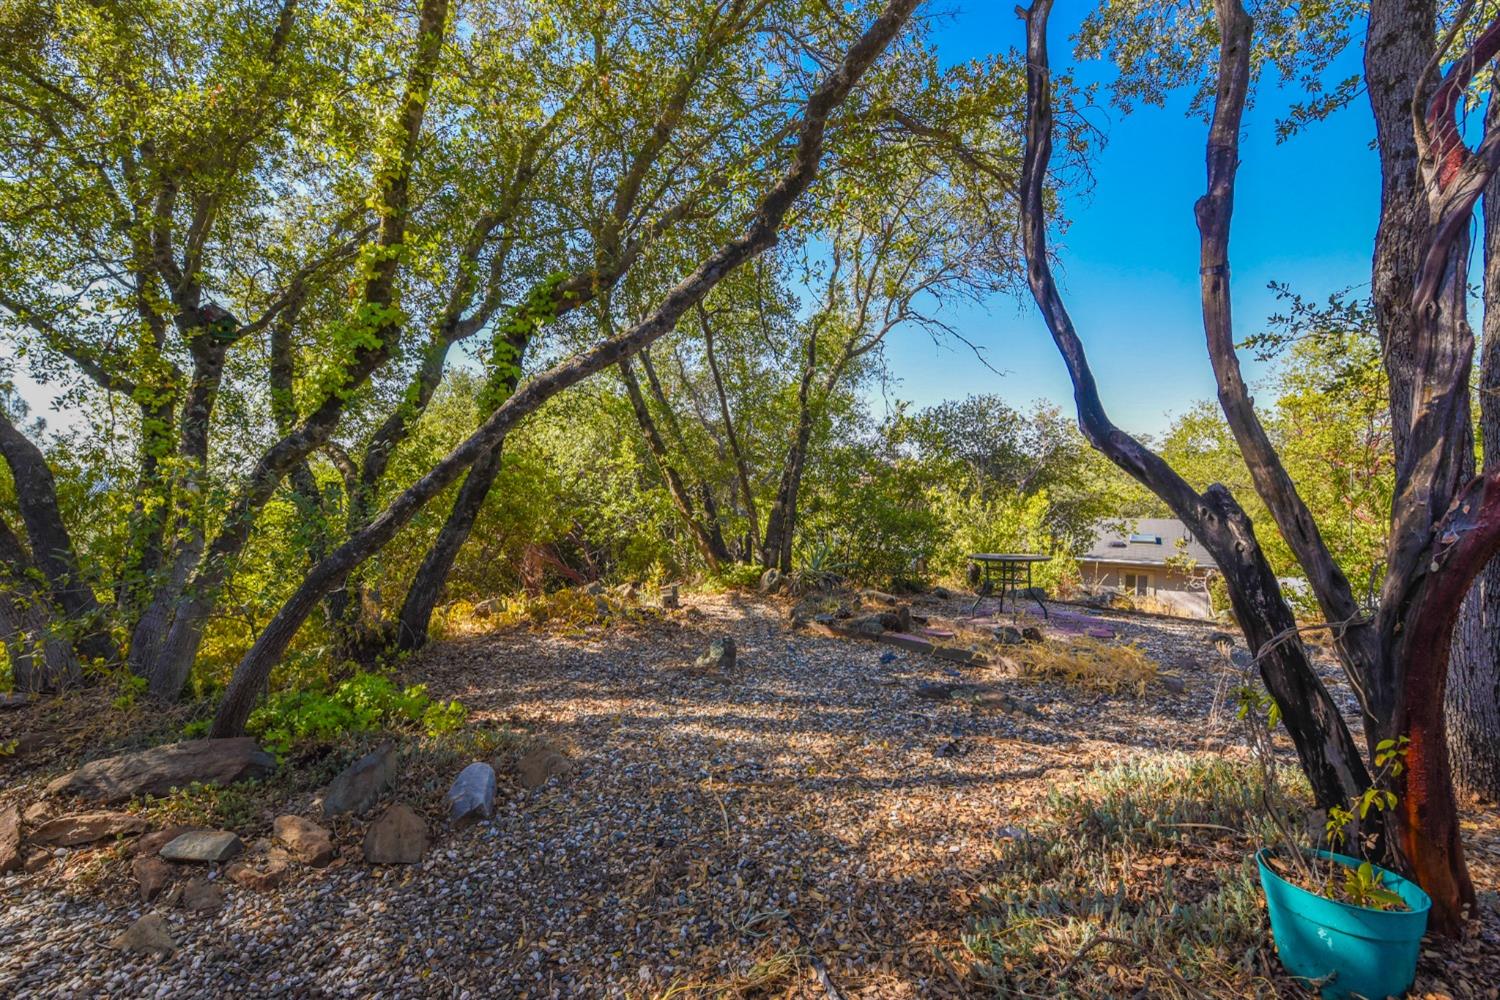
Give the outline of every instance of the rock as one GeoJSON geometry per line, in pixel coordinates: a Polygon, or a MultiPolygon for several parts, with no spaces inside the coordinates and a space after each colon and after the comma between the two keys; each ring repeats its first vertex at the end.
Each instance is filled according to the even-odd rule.
{"type": "Polygon", "coordinates": [[[29,805],[22,813],[22,821],[28,827],[34,827],[46,822],[53,810],[51,805],[45,801],[37,801],[29,805]]]}
{"type": "Polygon", "coordinates": [[[26,854],[22,869],[25,873],[30,874],[41,870],[49,865],[53,859],[53,854],[43,849],[29,849],[26,854]]]}
{"type": "Polygon", "coordinates": [[[0,873],[8,872],[20,869],[24,863],[21,853],[21,818],[19,809],[13,803],[0,806],[0,873]]]}
{"type": "Polygon", "coordinates": [[[944,660],[968,666],[981,666],[988,662],[986,657],[973,651],[959,647],[943,646],[933,646],[932,655],[944,660]]]}
{"type": "Polygon", "coordinates": [[[585,586],[584,591],[586,594],[597,597],[603,594],[604,588],[603,584],[598,581],[593,581],[585,586]]]}
{"type": "Polygon", "coordinates": [[[484,762],[475,762],[464,768],[455,779],[447,794],[450,822],[457,824],[475,821],[493,816],[496,787],[496,775],[491,765],[484,762]]]}
{"type": "Polygon", "coordinates": [[[130,852],[133,856],[150,855],[154,856],[159,854],[160,850],[169,843],[186,833],[205,830],[204,828],[181,825],[175,825],[161,830],[147,833],[138,838],[132,846],[130,852]]]}
{"type": "Polygon", "coordinates": [[[132,871],[138,884],[139,894],[142,902],[148,903],[155,899],[170,881],[173,873],[172,865],[155,856],[141,855],[132,860],[132,871]]]}
{"type": "Polygon", "coordinates": [[[146,821],[140,816],[128,813],[107,811],[94,811],[53,819],[32,830],[28,836],[30,842],[44,846],[73,847],[121,835],[141,834],[147,827],[146,821]]]}
{"type": "Polygon", "coordinates": [[[570,759],[552,747],[543,745],[529,752],[520,760],[518,767],[521,784],[525,789],[536,789],[555,776],[562,776],[571,772],[573,766],[570,759]]]}
{"type": "Polygon", "coordinates": [[[273,824],[273,836],[286,847],[291,857],[303,863],[318,867],[324,866],[331,862],[335,852],[329,831],[311,821],[297,815],[283,815],[276,818],[273,824]]]}
{"type": "Polygon", "coordinates": [[[694,662],[694,666],[697,670],[727,674],[734,670],[737,658],[735,641],[732,637],[726,636],[712,640],[707,651],[694,662]]]}
{"type": "Polygon", "coordinates": [[[1105,626],[1094,626],[1086,629],[1086,635],[1093,638],[1106,639],[1111,639],[1115,637],[1115,633],[1113,629],[1105,626]]]}
{"type": "Polygon", "coordinates": [[[474,607],[472,613],[473,617],[477,619],[486,619],[491,617],[500,609],[500,602],[498,598],[491,598],[478,602],[474,607]]]}
{"type": "Polygon", "coordinates": [[[999,625],[993,629],[992,634],[995,640],[1002,645],[1020,645],[1026,641],[1021,630],[1011,625],[999,625]]]}
{"type": "Polygon", "coordinates": [[[427,850],[428,836],[426,824],[414,811],[404,804],[397,803],[391,805],[369,829],[364,842],[364,857],[367,862],[375,864],[412,864],[420,862],[427,850]]]}
{"type": "Polygon", "coordinates": [[[1045,641],[1045,637],[1038,627],[1032,626],[1028,626],[1021,629],[1021,635],[1024,640],[1029,643],[1037,643],[1045,641]]]}
{"type": "Polygon", "coordinates": [[[835,629],[846,635],[859,638],[879,638],[887,629],[880,615],[866,615],[864,616],[852,617],[839,623],[835,629]]]}
{"type": "Polygon", "coordinates": [[[890,650],[883,651],[878,658],[878,662],[882,664],[889,664],[893,662],[897,659],[897,654],[890,650]]]}
{"type": "Polygon", "coordinates": [[[275,769],[275,760],[247,737],[185,741],[91,762],[51,782],[46,789],[48,795],[70,794],[106,804],[124,801],[141,794],[164,795],[173,789],[197,782],[225,785],[248,778],[258,778],[269,774],[275,769]]]}
{"type": "Polygon", "coordinates": [[[680,603],[678,586],[676,584],[667,586],[661,588],[659,598],[661,607],[670,610],[676,609],[680,607],[680,603]]]}
{"type": "Polygon", "coordinates": [[[1176,695],[1184,694],[1186,690],[1186,682],[1184,678],[1175,675],[1167,674],[1158,675],[1158,679],[1164,689],[1170,693],[1176,695]]]}
{"type": "Polygon", "coordinates": [[[898,598],[891,594],[871,589],[860,590],[860,596],[862,600],[892,606],[897,606],[900,602],[898,598]]]}
{"type": "Polygon", "coordinates": [[[220,887],[205,878],[197,877],[188,881],[183,888],[181,899],[183,907],[192,913],[205,914],[215,913],[223,907],[224,903],[223,893],[220,887]]]}
{"type": "Polygon", "coordinates": [[[1227,633],[1220,631],[1215,631],[1208,636],[1209,643],[1217,647],[1222,654],[1228,655],[1229,651],[1234,648],[1235,640],[1233,636],[1227,633]]]}
{"type": "Polygon", "coordinates": [[[291,855],[280,848],[273,848],[256,864],[243,860],[234,861],[225,867],[224,876],[237,885],[257,891],[268,891],[280,885],[290,867],[291,855]]]}
{"type": "Polygon", "coordinates": [[[37,698],[34,694],[23,692],[5,692],[0,694],[0,710],[19,709],[31,704],[37,698]]]}
{"type": "Polygon", "coordinates": [[[228,831],[191,831],[181,835],[165,845],[159,852],[161,857],[171,861],[198,863],[222,863],[240,852],[244,846],[237,835],[228,831]]]}
{"type": "Polygon", "coordinates": [[[176,949],[176,944],[169,933],[165,920],[157,914],[149,914],[142,917],[110,942],[110,947],[118,950],[141,953],[154,953],[164,957],[172,955],[176,949]]]}
{"type": "Polygon", "coordinates": [[[899,605],[895,610],[880,613],[877,617],[884,629],[889,631],[904,632],[909,632],[913,626],[910,608],[904,605],[899,605]]]}
{"type": "Polygon", "coordinates": [[[914,690],[918,697],[931,700],[946,701],[951,700],[960,686],[952,684],[934,683],[919,683],[914,690]]]}
{"type": "Polygon", "coordinates": [[[939,585],[933,587],[930,592],[931,597],[940,600],[949,600],[954,596],[952,591],[943,586],[939,585]]]}
{"type": "Polygon", "coordinates": [[[768,569],[762,574],[759,584],[759,591],[763,594],[774,594],[779,592],[784,582],[782,572],[778,569],[774,567],[768,569]]]}
{"type": "Polygon", "coordinates": [[[397,755],[394,746],[386,743],[356,760],[331,782],[324,796],[322,812],[325,818],[352,812],[358,814],[368,811],[385,791],[393,787],[397,766],[397,755]]]}

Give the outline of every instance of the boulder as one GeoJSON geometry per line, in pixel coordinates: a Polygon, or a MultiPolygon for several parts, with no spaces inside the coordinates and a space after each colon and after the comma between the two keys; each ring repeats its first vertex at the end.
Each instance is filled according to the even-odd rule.
{"type": "Polygon", "coordinates": [[[464,768],[455,779],[448,792],[449,818],[455,825],[491,817],[494,811],[494,801],[496,790],[496,775],[491,765],[484,762],[475,762],[464,768]]]}
{"type": "Polygon", "coordinates": [[[1038,627],[1032,626],[1027,626],[1021,629],[1021,635],[1024,640],[1029,643],[1036,643],[1045,641],[1045,637],[1038,627]]]}
{"type": "Polygon", "coordinates": [[[277,841],[285,846],[290,856],[303,863],[318,867],[331,863],[335,852],[329,831],[311,821],[297,815],[283,815],[276,818],[273,824],[273,833],[277,841]]]}
{"type": "Polygon", "coordinates": [[[21,868],[24,862],[21,852],[21,819],[19,810],[14,803],[0,806],[0,873],[13,871],[21,868]]]}
{"type": "Polygon", "coordinates": [[[149,914],[140,918],[126,930],[111,940],[110,947],[119,950],[140,953],[154,953],[164,957],[172,955],[176,949],[176,945],[163,918],[156,914],[149,914]]]}
{"type": "Polygon", "coordinates": [[[324,796],[322,812],[325,818],[352,812],[358,814],[368,811],[384,793],[394,785],[397,768],[397,755],[394,746],[386,743],[356,760],[333,780],[324,796]]]}
{"type": "Polygon", "coordinates": [[[735,640],[731,637],[726,636],[712,640],[706,652],[695,661],[694,666],[697,670],[725,674],[734,671],[737,658],[735,640]]]}
{"type": "Polygon", "coordinates": [[[198,877],[189,880],[183,888],[181,899],[183,907],[190,912],[205,915],[215,913],[224,906],[224,896],[221,888],[206,878],[198,877]]]}
{"type": "Polygon", "coordinates": [[[783,583],[783,575],[779,569],[773,567],[768,569],[762,574],[759,584],[759,591],[764,594],[774,594],[780,591],[783,583]]]}
{"type": "Polygon", "coordinates": [[[157,856],[141,855],[134,858],[132,862],[132,871],[138,884],[139,895],[143,903],[148,903],[155,899],[170,881],[173,873],[173,867],[157,856]]]}
{"type": "Polygon", "coordinates": [[[477,619],[486,619],[491,617],[499,611],[500,607],[500,602],[498,598],[489,598],[474,605],[472,612],[472,616],[477,619]]]}
{"type": "Polygon", "coordinates": [[[417,813],[404,804],[396,803],[391,805],[369,829],[364,842],[364,855],[367,862],[375,864],[414,864],[420,862],[428,847],[428,831],[425,823],[417,813]]]}
{"type": "Polygon", "coordinates": [[[32,830],[27,838],[30,842],[45,846],[74,847],[121,835],[131,835],[143,833],[147,825],[143,817],[129,813],[106,811],[94,811],[53,819],[32,830]]]}
{"type": "Polygon", "coordinates": [[[232,832],[204,830],[185,833],[163,846],[159,852],[161,857],[171,861],[198,863],[222,863],[240,852],[244,846],[239,837],[232,832]]]}
{"type": "Polygon", "coordinates": [[[173,789],[197,782],[225,785],[244,779],[262,777],[274,771],[276,761],[247,737],[185,741],[91,762],[53,781],[46,789],[48,795],[71,794],[105,804],[121,802],[142,794],[165,795],[173,789]]]}
{"type": "Polygon", "coordinates": [[[1187,685],[1185,679],[1179,676],[1168,674],[1160,674],[1158,679],[1164,689],[1170,693],[1176,695],[1185,694],[1187,685]]]}
{"type": "Polygon", "coordinates": [[[28,827],[34,827],[46,822],[54,810],[52,805],[44,800],[40,800],[30,804],[22,813],[22,823],[28,827]]]}
{"type": "Polygon", "coordinates": [[[939,585],[933,587],[930,592],[931,596],[936,599],[945,601],[950,599],[954,596],[952,591],[943,586],[939,585]]]}
{"type": "Polygon", "coordinates": [[[905,605],[899,605],[894,610],[882,612],[876,616],[883,627],[886,631],[909,632],[913,624],[912,616],[909,607],[905,605]]]}
{"type": "Polygon", "coordinates": [[[26,692],[0,692],[0,710],[23,708],[33,703],[36,699],[36,695],[26,692]]]}
{"type": "Polygon", "coordinates": [[[543,745],[532,750],[521,759],[518,766],[520,780],[523,787],[527,789],[536,789],[555,776],[567,775],[572,769],[572,763],[568,757],[550,746],[543,745]]]}

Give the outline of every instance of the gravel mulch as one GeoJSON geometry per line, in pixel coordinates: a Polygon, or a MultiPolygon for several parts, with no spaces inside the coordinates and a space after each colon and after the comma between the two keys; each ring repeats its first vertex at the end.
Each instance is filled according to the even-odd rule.
{"type": "MultiPolygon", "coordinates": [[[[1122,638],[1138,641],[1186,682],[1182,694],[1154,686],[1142,697],[1100,694],[1026,680],[882,645],[789,632],[781,601],[731,594],[685,597],[691,607],[660,621],[563,633],[523,629],[463,637],[435,645],[407,668],[440,696],[462,699],[476,725],[512,726],[567,753],[574,769],[534,790],[521,789],[514,772],[502,774],[495,819],[460,830],[441,830],[420,866],[371,868],[349,856],[326,870],[300,869],[278,889],[260,893],[228,884],[224,909],[210,917],[163,910],[179,950],[167,960],[123,955],[105,944],[147,908],[118,880],[73,878],[74,864],[0,878],[0,996],[584,997],[765,996],[902,998],[966,996],[960,943],[981,873],[1054,784],[1098,765],[1168,752],[1219,754],[1233,737],[1226,720],[1210,720],[1225,668],[1209,641],[1212,625],[1103,615],[1122,638]],[[957,682],[1000,684],[1011,697],[999,708],[920,697],[917,686],[957,682]],[[690,666],[712,637],[733,635],[740,662],[728,677],[702,675],[690,666]]],[[[1500,862],[1500,823],[1481,813],[1474,874],[1493,902],[1500,862]]],[[[957,600],[921,609],[956,617],[965,609],[957,600]]]]}

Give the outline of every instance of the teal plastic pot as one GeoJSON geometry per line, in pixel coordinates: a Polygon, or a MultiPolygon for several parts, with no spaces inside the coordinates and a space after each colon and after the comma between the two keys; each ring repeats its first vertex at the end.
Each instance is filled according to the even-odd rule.
{"type": "MultiPolygon", "coordinates": [[[[1426,928],[1432,900],[1417,884],[1378,867],[1386,886],[1399,894],[1410,908],[1406,911],[1382,911],[1328,899],[1282,879],[1267,865],[1268,850],[1262,849],[1256,856],[1276,949],[1281,963],[1292,976],[1320,985],[1324,1000],[1375,999],[1404,995],[1413,982],[1421,941],[1426,928]]],[[[1339,854],[1315,850],[1316,855],[1356,868],[1361,862],[1339,854]]]]}

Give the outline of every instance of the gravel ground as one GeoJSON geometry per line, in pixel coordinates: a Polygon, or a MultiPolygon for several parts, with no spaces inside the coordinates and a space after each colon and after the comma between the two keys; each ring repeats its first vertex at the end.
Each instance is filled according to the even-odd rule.
{"type": "MultiPolygon", "coordinates": [[[[790,633],[779,602],[730,594],[686,599],[693,607],[657,623],[563,634],[522,629],[450,640],[428,650],[408,669],[442,696],[461,698],[476,723],[521,726],[571,756],[574,771],[529,792],[503,773],[494,820],[456,831],[441,829],[421,866],[373,868],[357,861],[357,831],[341,830],[346,858],[323,870],[299,868],[279,889],[261,893],[226,884],[227,905],[210,918],[162,909],[179,947],[170,959],[129,957],[104,946],[145,911],[126,882],[75,878],[68,858],[32,875],[0,875],[0,996],[663,997],[675,987],[695,995],[825,996],[820,971],[847,997],[917,998],[966,995],[954,964],[978,873],[1051,785],[1100,763],[1169,751],[1217,753],[1231,737],[1227,723],[1209,720],[1222,671],[1203,624],[1104,616],[1124,638],[1137,639],[1187,682],[1181,695],[1154,686],[1144,697],[1102,695],[1016,679],[876,644],[790,633]],[[918,683],[998,682],[1015,700],[1001,712],[919,698],[918,683]],[[739,644],[734,674],[716,679],[687,669],[712,637],[728,634],[739,644]]],[[[1475,870],[1493,891],[1495,855],[1475,870]]]]}

